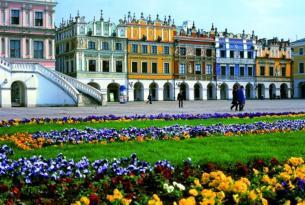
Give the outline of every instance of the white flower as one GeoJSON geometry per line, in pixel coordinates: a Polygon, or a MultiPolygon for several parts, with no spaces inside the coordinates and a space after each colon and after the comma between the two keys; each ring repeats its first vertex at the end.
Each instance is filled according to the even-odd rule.
{"type": "Polygon", "coordinates": [[[185,186],[179,183],[175,182],[173,182],[173,185],[177,187],[179,190],[184,191],[185,190],[185,186]]]}
{"type": "Polygon", "coordinates": [[[170,193],[174,191],[174,186],[170,186],[172,185],[169,186],[168,184],[165,183],[163,186],[163,189],[167,191],[167,193],[170,193]]]}

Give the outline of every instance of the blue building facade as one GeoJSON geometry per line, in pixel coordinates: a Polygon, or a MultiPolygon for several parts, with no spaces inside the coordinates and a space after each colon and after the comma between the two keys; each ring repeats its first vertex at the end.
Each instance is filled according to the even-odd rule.
{"type": "Polygon", "coordinates": [[[250,35],[245,33],[234,35],[226,31],[221,33],[217,33],[215,40],[216,54],[216,78],[218,91],[217,92],[217,99],[232,99],[232,89],[235,84],[241,85],[245,87],[246,97],[249,99],[255,98],[255,59],[257,54],[256,37],[254,36],[254,32],[250,35]]]}

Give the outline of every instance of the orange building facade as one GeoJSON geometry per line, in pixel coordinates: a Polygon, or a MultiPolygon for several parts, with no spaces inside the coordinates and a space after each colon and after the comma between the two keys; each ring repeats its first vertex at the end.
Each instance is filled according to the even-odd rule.
{"type": "Polygon", "coordinates": [[[258,42],[258,51],[256,61],[256,80],[257,98],[268,98],[272,99],[277,98],[285,99],[291,97],[291,78],[292,72],[291,65],[292,61],[291,56],[291,49],[289,41],[280,41],[276,38],[268,40],[264,39],[260,39],[258,42]]]}
{"type": "Polygon", "coordinates": [[[135,15],[132,17],[129,12],[127,19],[125,18],[124,22],[127,27],[128,51],[128,88],[129,100],[133,101],[142,101],[146,99],[149,93],[152,95],[152,100],[173,100],[174,96],[172,91],[173,83],[173,71],[174,63],[173,59],[174,45],[174,36],[175,26],[170,16],[165,18],[161,21],[158,15],[153,21],[150,16],[145,19],[142,12],[140,19],[136,19],[135,15]]]}

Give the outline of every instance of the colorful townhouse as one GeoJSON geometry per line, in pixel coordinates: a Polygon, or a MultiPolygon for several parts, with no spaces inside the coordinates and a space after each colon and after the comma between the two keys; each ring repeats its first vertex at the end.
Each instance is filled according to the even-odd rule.
{"type": "Polygon", "coordinates": [[[55,0],[47,0],[43,1],[39,0],[30,0],[26,1],[22,0],[2,0],[0,3],[0,57],[12,63],[38,63],[49,68],[55,68],[55,57],[54,48],[55,44],[54,37],[55,33],[54,22],[55,18],[54,16],[56,3],[55,0]]]}
{"type": "Polygon", "coordinates": [[[128,79],[128,93],[130,101],[141,101],[146,100],[148,95],[152,94],[152,100],[174,100],[173,66],[174,64],[173,58],[174,44],[174,36],[175,26],[173,21],[170,16],[166,17],[162,21],[159,17],[159,15],[154,19],[150,16],[144,17],[143,12],[138,20],[134,14],[132,17],[129,11],[127,17],[124,17],[124,24],[127,28],[128,48],[128,71],[127,75],[128,79]]]}
{"type": "Polygon", "coordinates": [[[291,98],[291,49],[289,41],[279,40],[278,38],[274,38],[269,40],[263,39],[258,40],[258,48],[256,62],[256,83],[257,97],[260,99],[266,98],[273,99],[277,98],[282,99],[291,98]]]}
{"type": "Polygon", "coordinates": [[[56,35],[56,70],[74,77],[80,81],[93,87],[107,94],[107,102],[118,102],[120,95],[120,88],[127,88],[127,28],[122,19],[118,25],[104,19],[102,10],[101,12],[100,18],[87,22],[85,18],[78,15],[74,18],[71,17],[68,21],[63,21],[57,30],[56,35]]]}
{"type": "Polygon", "coordinates": [[[251,99],[255,98],[255,60],[257,51],[256,38],[253,31],[251,35],[244,32],[240,34],[235,35],[231,33],[227,33],[227,29],[223,32],[217,32],[215,37],[216,57],[216,72],[215,85],[213,85],[213,92],[217,93],[212,95],[215,96],[216,94],[216,99],[221,99],[223,100],[232,98],[232,90],[234,85],[244,86],[245,90],[246,98],[251,99]]]}
{"type": "Polygon", "coordinates": [[[213,25],[210,32],[206,32],[202,30],[196,29],[194,21],[193,23],[186,21],[184,24],[176,29],[174,38],[175,42],[174,45],[175,49],[174,56],[174,74],[175,96],[181,91],[183,95],[185,100],[192,100],[213,99],[213,94],[211,88],[213,84],[215,69],[215,43],[214,39],[215,35],[215,30],[213,25]]]}
{"type": "Polygon", "coordinates": [[[293,78],[293,84],[294,98],[298,98],[305,99],[305,73],[304,69],[305,59],[305,38],[301,39],[291,43],[292,50],[293,54],[293,70],[292,74],[293,78]]]}

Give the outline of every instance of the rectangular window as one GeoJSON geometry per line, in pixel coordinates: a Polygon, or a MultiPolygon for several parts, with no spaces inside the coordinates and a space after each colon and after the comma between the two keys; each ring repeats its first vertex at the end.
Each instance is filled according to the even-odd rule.
{"type": "Polygon", "coordinates": [[[5,10],[2,10],[2,25],[3,25],[7,24],[5,23],[6,21],[5,10]]]}
{"type": "Polygon", "coordinates": [[[142,45],[142,52],[143,54],[147,54],[148,53],[147,46],[148,45],[142,45]]]}
{"type": "Polygon", "coordinates": [[[248,67],[248,76],[253,76],[253,68],[252,67],[248,67]]]}
{"type": "Polygon", "coordinates": [[[26,25],[30,26],[30,13],[28,10],[26,13],[26,25]]]}
{"type": "Polygon", "coordinates": [[[89,72],[96,72],[96,60],[89,60],[89,72]]]}
{"type": "Polygon", "coordinates": [[[221,50],[220,52],[220,56],[221,58],[225,58],[226,56],[226,51],[225,50],[221,50]]]}
{"type": "Polygon", "coordinates": [[[300,74],[304,73],[304,63],[299,63],[299,72],[300,74]]]}
{"type": "Polygon", "coordinates": [[[30,55],[30,43],[29,39],[26,39],[26,55],[30,55]]]}
{"type": "Polygon", "coordinates": [[[196,48],[196,56],[201,56],[201,48],[196,48]]]}
{"type": "Polygon", "coordinates": [[[169,74],[170,73],[169,68],[169,63],[164,63],[164,72],[165,74],[169,74]]]}
{"type": "Polygon", "coordinates": [[[200,64],[196,64],[195,67],[195,74],[201,74],[201,65],[200,64]]]}
{"type": "Polygon", "coordinates": [[[136,62],[132,62],[132,71],[133,73],[137,73],[138,71],[138,63],[136,62]]]}
{"type": "Polygon", "coordinates": [[[67,73],[70,73],[69,61],[66,61],[66,69],[67,73]]]}
{"type": "Polygon", "coordinates": [[[49,56],[52,56],[53,54],[53,47],[52,40],[49,40],[49,56]]]}
{"type": "Polygon", "coordinates": [[[265,68],[266,67],[262,66],[260,68],[260,76],[264,76],[265,74],[265,68]]]}
{"type": "Polygon", "coordinates": [[[70,43],[68,41],[65,46],[65,52],[69,52],[70,50],[70,43]]]}
{"type": "Polygon", "coordinates": [[[13,58],[20,58],[20,40],[10,40],[10,57],[13,58]]]}
{"type": "Polygon", "coordinates": [[[5,45],[5,38],[1,38],[1,42],[2,46],[1,51],[3,55],[5,52],[5,48],[6,50],[5,45]]]}
{"type": "Polygon", "coordinates": [[[253,52],[248,52],[247,55],[248,53],[248,58],[251,59],[253,58],[252,53],[253,52]]]}
{"type": "Polygon", "coordinates": [[[132,53],[138,53],[138,45],[136,44],[132,44],[132,53]]]}
{"type": "Polygon", "coordinates": [[[19,25],[20,21],[20,11],[18,10],[11,10],[11,24],[14,25],[19,25]]]}
{"type": "Polygon", "coordinates": [[[240,51],[240,58],[244,58],[244,51],[240,51]]]}
{"type": "Polygon", "coordinates": [[[118,51],[122,51],[122,43],[116,43],[116,50],[118,51]]]}
{"type": "Polygon", "coordinates": [[[142,73],[147,73],[147,62],[142,62],[142,73]]]}
{"type": "Polygon", "coordinates": [[[186,54],[186,48],[185,47],[181,47],[180,50],[180,55],[185,56],[186,54]]]}
{"type": "Polygon", "coordinates": [[[157,54],[157,46],[152,45],[154,46],[151,47],[151,53],[153,54],[157,54]]]}
{"type": "Polygon", "coordinates": [[[230,58],[234,58],[234,51],[230,51],[230,58]]]}
{"type": "Polygon", "coordinates": [[[43,26],[43,12],[35,12],[35,26],[43,26]]]}
{"type": "Polygon", "coordinates": [[[281,69],[281,73],[284,78],[286,75],[286,67],[282,67],[281,69]]]}
{"type": "Polygon", "coordinates": [[[164,54],[167,55],[169,54],[169,46],[164,46],[164,54]]]}
{"type": "Polygon", "coordinates": [[[226,66],[221,66],[221,74],[222,76],[226,76],[226,66]]]}
{"type": "Polygon", "coordinates": [[[157,74],[157,63],[152,63],[152,72],[153,74],[157,74]]]}
{"type": "Polygon", "coordinates": [[[206,74],[211,75],[212,73],[212,65],[208,64],[207,66],[206,64],[206,74]]]}
{"type": "Polygon", "coordinates": [[[206,55],[207,57],[211,57],[212,55],[212,49],[207,49],[206,51],[206,55]]]}
{"type": "Polygon", "coordinates": [[[91,41],[89,41],[88,44],[88,49],[93,49],[94,51],[95,47],[95,42],[91,41]]]}
{"type": "Polygon", "coordinates": [[[43,57],[43,49],[44,51],[43,45],[43,41],[34,41],[34,58],[38,59],[42,59],[43,57]]]}
{"type": "Polygon", "coordinates": [[[73,74],[74,70],[74,61],[72,59],[70,65],[71,63],[71,71],[73,74]]]}
{"type": "Polygon", "coordinates": [[[230,76],[234,76],[235,72],[234,74],[234,66],[230,66],[230,76]]]}
{"type": "Polygon", "coordinates": [[[103,63],[103,72],[109,72],[109,61],[107,60],[105,60],[101,63],[103,63]]]}
{"type": "Polygon", "coordinates": [[[244,69],[245,71],[244,67],[240,67],[240,76],[242,76],[243,78],[244,74],[244,69]]]}
{"type": "Polygon", "coordinates": [[[123,72],[123,66],[122,61],[116,61],[116,72],[121,73],[123,72]]]}
{"type": "Polygon", "coordinates": [[[109,50],[109,43],[107,42],[102,42],[102,50],[109,50]]]}
{"type": "Polygon", "coordinates": [[[185,64],[180,64],[179,67],[179,74],[185,74],[186,72],[185,68],[185,64]]]}
{"type": "Polygon", "coordinates": [[[274,76],[274,69],[275,68],[271,67],[269,69],[269,76],[274,76]]]}
{"type": "Polygon", "coordinates": [[[303,55],[304,51],[303,48],[299,48],[299,55],[303,55]]]}

